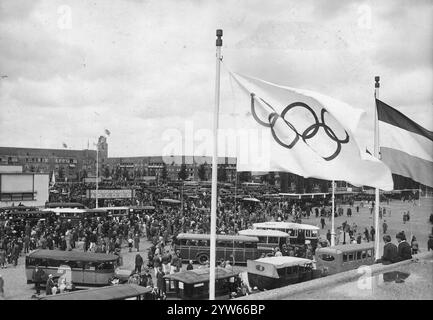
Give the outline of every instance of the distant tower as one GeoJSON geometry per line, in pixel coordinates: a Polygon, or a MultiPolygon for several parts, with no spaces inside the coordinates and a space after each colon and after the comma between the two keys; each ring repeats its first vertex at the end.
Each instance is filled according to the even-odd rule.
{"type": "Polygon", "coordinates": [[[106,137],[102,136],[100,136],[98,140],[98,146],[99,156],[102,161],[106,160],[108,157],[108,145],[106,137]]]}

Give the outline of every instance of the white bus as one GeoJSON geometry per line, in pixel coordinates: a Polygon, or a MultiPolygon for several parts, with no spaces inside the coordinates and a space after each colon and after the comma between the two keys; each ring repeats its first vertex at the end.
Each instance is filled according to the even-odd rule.
{"type": "Polygon", "coordinates": [[[284,232],[289,235],[289,242],[292,244],[296,244],[300,245],[305,243],[299,243],[299,239],[309,240],[313,247],[316,247],[319,239],[319,232],[320,228],[312,225],[295,223],[289,222],[264,222],[260,223],[254,223],[253,226],[254,229],[270,230],[274,230],[284,232]],[[300,233],[303,233],[304,237],[300,237],[300,233]]]}

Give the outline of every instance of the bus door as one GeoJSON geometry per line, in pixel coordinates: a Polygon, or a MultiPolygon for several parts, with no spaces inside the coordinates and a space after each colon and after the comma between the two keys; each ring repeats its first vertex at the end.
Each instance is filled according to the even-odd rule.
{"type": "Polygon", "coordinates": [[[107,261],[105,262],[98,262],[96,265],[95,279],[95,283],[99,285],[102,284],[107,284],[110,278],[114,275],[115,269],[115,263],[111,261],[107,261]]]}
{"type": "Polygon", "coordinates": [[[253,242],[244,242],[244,248],[245,246],[244,253],[245,257],[244,262],[245,262],[248,260],[253,260],[258,258],[258,256],[257,243],[253,242]]]}
{"type": "Polygon", "coordinates": [[[221,258],[225,260],[228,260],[230,256],[233,252],[233,242],[226,241],[217,239],[216,242],[216,260],[220,260],[221,258]]]}
{"type": "Polygon", "coordinates": [[[83,283],[84,279],[84,262],[78,261],[72,261],[66,264],[71,268],[71,278],[73,283],[83,283]]]}
{"type": "Polygon", "coordinates": [[[96,282],[96,269],[97,263],[93,262],[84,262],[83,277],[83,283],[86,284],[95,284],[96,282]]]}
{"type": "Polygon", "coordinates": [[[246,261],[245,252],[245,246],[243,241],[234,241],[233,252],[234,250],[234,256],[235,262],[242,262],[246,261]]]}

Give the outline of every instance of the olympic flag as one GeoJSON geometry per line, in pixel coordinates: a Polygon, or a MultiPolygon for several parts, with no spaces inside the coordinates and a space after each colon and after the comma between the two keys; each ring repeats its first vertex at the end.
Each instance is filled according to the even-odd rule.
{"type": "Polygon", "coordinates": [[[302,90],[278,85],[258,79],[244,76],[234,73],[229,73],[239,87],[234,93],[235,106],[241,109],[235,121],[244,128],[260,130],[259,138],[255,140],[253,144],[262,146],[261,154],[252,152],[251,148],[246,148],[242,142],[237,150],[238,165],[238,171],[288,171],[302,176],[330,180],[342,180],[358,186],[364,185],[378,188],[388,191],[393,190],[393,182],[390,169],[378,159],[360,150],[353,134],[364,111],[352,107],[345,103],[313,91],[302,90]]]}
{"type": "Polygon", "coordinates": [[[433,132],[424,128],[403,114],[380,100],[376,99],[379,123],[380,147],[381,159],[389,166],[393,173],[412,178],[414,180],[428,186],[433,187],[433,132]]]}

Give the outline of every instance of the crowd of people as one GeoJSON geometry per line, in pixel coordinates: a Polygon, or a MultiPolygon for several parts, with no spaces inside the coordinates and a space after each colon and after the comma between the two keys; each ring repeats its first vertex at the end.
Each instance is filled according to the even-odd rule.
{"type": "MultiPolygon", "coordinates": [[[[113,182],[99,187],[107,189],[124,187],[135,188],[135,199],[119,200],[104,203],[105,206],[122,205],[143,205],[154,206],[154,210],[149,211],[141,215],[132,214],[119,218],[104,216],[88,217],[77,222],[55,216],[51,216],[33,223],[22,220],[3,220],[0,224],[0,269],[10,265],[17,266],[19,256],[37,248],[64,250],[81,250],[87,252],[121,254],[121,248],[125,246],[129,251],[136,250],[135,269],[136,275],[131,278],[143,285],[155,287],[156,296],[160,298],[165,295],[163,276],[168,273],[179,272],[182,268],[182,258],[171,244],[171,240],[180,233],[209,233],[210,219],[210,192],[201,190],[186,195],[167,186],[161,186],[157,188],[145,188],[139,185],[121,186],[113,182]],[[143,237],[153,244],[144,259],[139,252],[140,241],[143,237]],[[180,204],[167,204],[159,201],[165,197],[181,199],[180,204]]],[[[260,202],[243,201],[232,194],[218,196],[217,219],[217,233],[235,235],[240,230],[252,228],[253,223],[267,221],[289,221],[301,223],[313,217],[320,218],[320,226],[323,230],[327,223],[327,219],[331,219],[331,209],[327,199],[306,201],[296,200],[285,200],[280,198],[262,197],[260,202]]],[[[374,241],[376,232],[373,226],[360,230],[357,225],[346,221],[337,228],[336,237],[336,244],[360,243],[374,241]]],[[[86,189],[93,188],[91,184],[76,183],[72,184],[59,184],[53,187],[50,201],[82,202],[86,189]]],[[[282,255],[313,258],[315,247],[306,241],[302,246],[283,245],[273,251],[275,256],[282,255]]],[[[369,205],[374,206],[374,202],[362,201],[356,203],[351,199],[346,210],[348,220],[363,207],[369,205]]],[[[329,228],[325,238],[317,246],[329,246],[331,242],[331,233],[329,228]]],[[[415,236],[410,243],[411,253],[420,251],[415,236]]],[[[344,208],[339,204],[336,209],[336,217],[344,216],[344,208]]],[[[381,219],[392,213],[384,207],[379,210],[381,219]]],[[[383,233],[387,235],[388,225],[383,218],[383,233]]],[[[84,204],[90,207],[94,205],[94,200],[87,199],[84,204]]],[[[404,222],[409,221],[409,212],[404,213],[404,222]]],[[[54,285],[50,284],[47,288],[59,288],[60,284],[54,285]]],[[[239,193],[248,194],[248,190],[239,189],[239,193]]],[[[395,259],[384,255],[386,261],[395,259]]],[[[433,243],[428,247],[433,249],[433,243]]],[[[431,235],[429,243],[433,241],[431,235]]]]}

